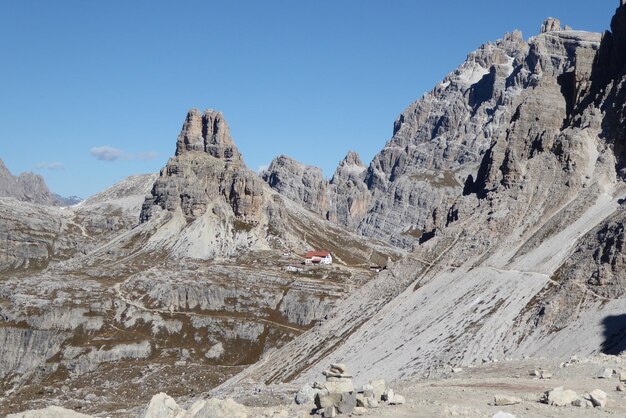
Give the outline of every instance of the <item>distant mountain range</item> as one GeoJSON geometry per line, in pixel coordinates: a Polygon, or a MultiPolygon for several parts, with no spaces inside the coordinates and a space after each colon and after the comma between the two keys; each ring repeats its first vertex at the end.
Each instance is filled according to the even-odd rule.
{"type": "Polygon", "coordinates": [[[59,206],[70,206],[78,203],[83,200],[77,196],[63,197],[50,191],[42,176],[31,172],[23,173],[18,176],[13,176],[0,158],[0,197],[12,197],[18,200],[28,202],[46,205],[59,206]]]}

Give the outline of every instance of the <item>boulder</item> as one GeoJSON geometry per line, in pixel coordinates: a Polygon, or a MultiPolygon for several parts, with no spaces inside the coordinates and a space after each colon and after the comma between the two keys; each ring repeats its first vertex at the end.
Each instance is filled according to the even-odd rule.
{"type": "Polygon", "coordinates": [[[334,392],[329,393],[320,392],[315,395],[315,405],[320,409],[324,409],[328,407],[338,405],[341,400],[341,393],[334,392]]]}
{"type": "Polygon", "coordinates": [[[370,408],[377,408],[380,406],[378,401],[376,399],[372,398],[368,398],[367,401],[367,407],[370,408]]]}
{"type": "Polygon", "coordinates": [[[295,398],[295,402],[299,405],[309,403],[314,401],[316,395],[322,390],[314,388],[310,385],[306,384],[297,392],[295,398]]]}
{"type": "Polygon", "coordinates": [[[353,411],[356,406],[356,392],[346,392],[341,394],[340,402],[337,405],[337,411],[342,414],[349,414],[353,411]]]}
{"type": "Polygon", "coordinates": [[[619,374],[619,379],[621,382],[625,382],[626,380],[626,372],[624,371],[620,371],[619,374]]]}
{"type": "Polygon", "coordinates": [[[505,412],[500,411],[495,414],[492,418],[517,418],[513,415],[505,412]]]}
{"type": "Polygon", "coordinates": [[[144,415],[144,418],[176,418],[185,414],[186,410],[179,406],[174,399],[165,393],[162,392],[153,396],[144,415]]]}
{"type": "Polygon", "coordinates": [[[604,408],[606,404],[607,400],[607,394],[603,391],[599,389],[595,389],[588,395],[590,395],[590,399],[594,406],[597,407],[604,408]]]}
{"type": "Polygon", "coordinates": [[[330,393],[335,393],[354,392],[354,387],[351,379],[339,379],[338,380],[328,381],[324,383],[325,389],[330,393]]]}
{"type": "Polygon", "coordinates": [[[572,402],[572,404],[573,406],[586,408],[589,407],[593,407],[593,406],[592,402],[586,399],[582,398],[579,398],[572,402]]]}
{"type": "Polygon", "coordinates": [[[370,384],[374,393],[374,396],[376,400],[381,400],[382,398],[383,393],[385,392],[386,386],[385,380],[381,379],[377,380],[374,380],[370,382],[370,384]]]}
{"type": "Polygon", "coordinates": [[[50,406],[43,409],[35,410],[30,410],[19,413],[14,414],[10,414],[5,417],[9,418],[92,418],[92,416],[79,413],[69,409],[64,408],[57,406],[50,406]]]}
{"type": "Polygon", "coordinates": [[[607,368],[605,368],[601,370],[596,374],[596,378],[600,378],[609,379],[613,377],[613,369],[607,368]]]}
{"type": "Polygon", "coordinates": [[[566,390],[562,387],[558,387],[554,389],[545,393],[544,397],[543,402],[554,406],[566,406],[572,404],[575,400],[579,398],[577,394],[572,390],[566,390]]]}
{"type": "Polygon", "coordinates": [[[369,384],[366,384],[365,386],[364,384],[360,391],[363,395],[364,396],[368,398],[373,398],[375,397],[374,393],[373,386],[369,384]]]}
{"type": "Polygon", "coordinates": [[[323,416],[326,417],[336,417],[337,415],[337,411],[335,407],[336,406],[329,406],[323,409],[323,416]]]}
{"type": "Polygon", "coordinates": [[[494,405],[497,406],[502,406],[513,405],[521,403],[521,399],[513,396],[503,395],[496,395],[494,399],[494,405]]]}
{"type": "Polygon", "coordinates": [[[382,400],[387,402],[389,403],[393,400],[394,396],[394,392],[393,389],[389,388],[387,389],[386,389],[381,397],[382,400]]]}
{"type": "Polygon", "coordinates": [[[247,418],[252,416],[247,407],[238,403],[231,399],[222,400],[215,398],[207,399],[202,409],[199,409],[195,416],[205,418],[247,418]]]}
{"type": "Polygon", "coordinates": [[[341,363],[332,363],[331,365],[331,369],[335,369],[340,373],[345,373],[347,372],[347,368],[345,364],[341,363]]]}
{"type": "Polygon", "coordinates": [[[392,405],[401,405],[405,403],[406,401],[403,395],[395,394],[394,395],[389,402],[392,405]]]}

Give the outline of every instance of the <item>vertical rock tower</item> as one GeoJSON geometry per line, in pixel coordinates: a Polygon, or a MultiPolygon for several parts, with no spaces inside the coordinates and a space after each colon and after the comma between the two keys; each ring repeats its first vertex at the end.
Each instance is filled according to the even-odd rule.
{"type": "Polygon", "coordinates": [[[171,158],[163,169],[150,194],[145,200],[141,215],[142,222],[149,220],[157,212],[161,210],[172,212],[181,211],[189,222],[204,215],[209,211],[222,221],[234,217],[254,225],[258,220],[263,200],[263,182],[252,172],[246,168],[242,156],[231,137],[228,125],[222,113],[212,110],[205,110],[203,114],[197,109],[192,109],[188,113],[178,138],[175,157],[171,158]]]}

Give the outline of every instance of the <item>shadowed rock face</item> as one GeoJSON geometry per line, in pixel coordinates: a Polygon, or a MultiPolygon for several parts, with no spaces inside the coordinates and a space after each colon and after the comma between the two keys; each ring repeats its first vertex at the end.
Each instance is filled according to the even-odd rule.
{"type": "Polygon", "coordinates": [[[592,103],[601,109],[605,114],[602,124],[604,138],[613,144],[615,150],[617,171],[621,178],[626,178],[626,108],[624,104],[626,100],[626,88],[624,84],[626,77],[626,7],[623,3],[617,10],[611,22],[611,30],[604,33],[602,43],[594,68],[593,77],[593,93],[585,104],[592,103]]]}

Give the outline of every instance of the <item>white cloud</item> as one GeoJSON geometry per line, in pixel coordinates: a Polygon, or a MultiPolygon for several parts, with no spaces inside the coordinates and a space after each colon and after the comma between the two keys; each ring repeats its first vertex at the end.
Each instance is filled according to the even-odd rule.
{"type": "Polygon", "coordinates": [[[131,155],[119,149],[108,146],[102,146],[98,147],[91,147],[90,154],[99,160],[104,161],[114,161],[122,159],[123,160],[127,160],[131,159],[131,155]]]}
{"type": "Polygon", "coordinates": [[[35,166],[36,170],[37,169],[58,170],[64,170],[65,168],[64,164],[60,162],[56,161],[54,162],[45,162],[37,163],[35,166]]]}
{"type": "Polygon", "coordinates": [[[157,153],[153,151],[141,152],[134,154],[112,147],[104,145],[106,146],[92,147],[90,150],[90,154],[100,161],[105,161],[110,162],[120,160],[140,160],[144,161],[155,160],[157,153]]]}

